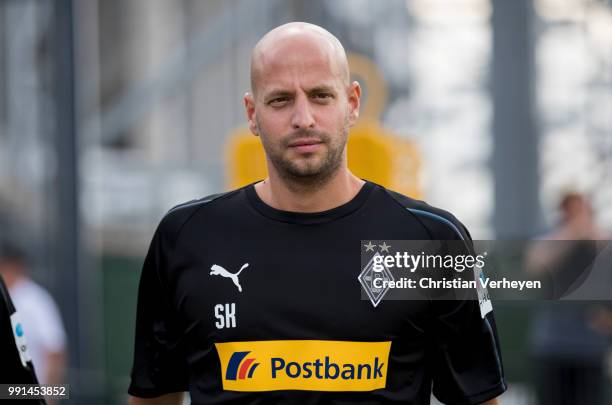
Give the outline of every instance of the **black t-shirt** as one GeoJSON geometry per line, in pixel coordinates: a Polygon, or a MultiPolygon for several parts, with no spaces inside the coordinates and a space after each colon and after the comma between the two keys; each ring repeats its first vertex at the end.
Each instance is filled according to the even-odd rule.
{"type": "Polygon", "coordinates": [[[362,296],[362,288],[357,278],[361,270],[360,251],[361,240],[462,240],[472,243],[466,230],[451,214],[393,192],[368,181],[355,197],[344,205],[319,213],[282,212],[267,205],[258,197],[253,185],[177,206],[165,215],[154,235],[144,264],[139,287],[134,362],[129,393],[139,397],[153,397],[176,391],[190,391],[193,404],[296,404],[379,404],[384,403],[429,404],[432,391],[441,402],[452,404],[476,404],[498,396],[506,389],[494,320],[491,312],[483,316],[477,300],[443,301],[385,301],[376,306],[362,296]]]}

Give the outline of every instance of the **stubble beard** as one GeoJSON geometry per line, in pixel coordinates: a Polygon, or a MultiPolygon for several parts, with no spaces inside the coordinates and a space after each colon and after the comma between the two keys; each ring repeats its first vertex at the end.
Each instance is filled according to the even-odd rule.
{"type": "Polygon", "coordinates": [[[258,129],[266,155],[282,179],[286,182],[289,187],[299,189],[320,187],[330,181],[340,168],[343,161],[345,149],[348,137],[349,126],[347,114],[338,139],[335,144],[331,136],[325,132],[300,129],[286,136],[276,148],[269,144],[265,132],[261,131],[261,127],[258,122],[258,129]],[[291,142],[301,138],[317,138],[324,144],[325,155],[320,159],[315,160],[308,157],[299,158],[303,161],[292,160],[286,157],[285,153],[291,142]]]}

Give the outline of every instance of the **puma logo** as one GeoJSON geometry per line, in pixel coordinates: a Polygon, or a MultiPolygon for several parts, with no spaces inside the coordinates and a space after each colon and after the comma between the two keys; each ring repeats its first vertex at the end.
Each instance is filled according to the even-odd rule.
{"type": "Polygon", "coordinates": [[[240,269],[237,273],[231,273],[227,270],[221,266],[214,264],[211,266],[211,270],[210,275],[218,275],[223,277],[230,278],[237,287],[240,293],[242,289],[238,279],[239,274],[247,267],[250,265],[246,262],[240,269]]]}

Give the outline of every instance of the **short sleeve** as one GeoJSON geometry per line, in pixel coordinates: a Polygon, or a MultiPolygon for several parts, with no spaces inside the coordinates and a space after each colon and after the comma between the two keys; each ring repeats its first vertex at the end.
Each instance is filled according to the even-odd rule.
{"type": "Polygon", "coordinates": [[[180,319],[172,303],[172,294],[169,290],[167,283],[168,259],[170,252],[160,225],[155,233],[143,265],[138,292],[135,340],[133,368],[131,374],[131,383],[128,390],[129,394],[137,397],[150,398],[174,392],[188,391],[188,372],[186,358],[185,344],[181,334],[180,319]]]}
{"type": "Polygon", "coordinates": [[[481,316],[478,300],[466,300],[464,301],[437,301],[436,303],[440,310],[446,312],[437,316],[435,323],[435,349],[433,373],[433,392],[437,399],[446,404],[478,404],[498,396],[506,390],[498,338],[492,311],[484,317],[481,316]]]}
{"type": "MultiPolygon", "coordinates": [[[[492,308],[489,299],[482,300],[479,283],[477,289],[455,289],[455,299],[432,301],[434,354],[433,359],[433,393],[438,400],[445,404],[478,404],[497,397],[506,390],[500,347],[492,308]]],[[[457,222],[457,228],[462,231],[454,241],[447,241],[446,248],[450,255],[476,255],[472,241],[467,229],[457,222]]],[[[464,280],[474,280],[477,267],[467,269],[461,274],[464,280]]]]}

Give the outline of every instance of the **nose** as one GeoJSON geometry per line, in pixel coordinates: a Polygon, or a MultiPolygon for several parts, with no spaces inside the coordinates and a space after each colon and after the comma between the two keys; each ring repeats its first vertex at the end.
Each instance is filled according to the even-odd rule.
{"type": "Polygon", "coordinates": [[[291,119],[291,125],[294,130],[299,129],[313,128],[315,123],[314,116],[307,96],[301,95],[296,98],[293,113],[291,119]]]}

